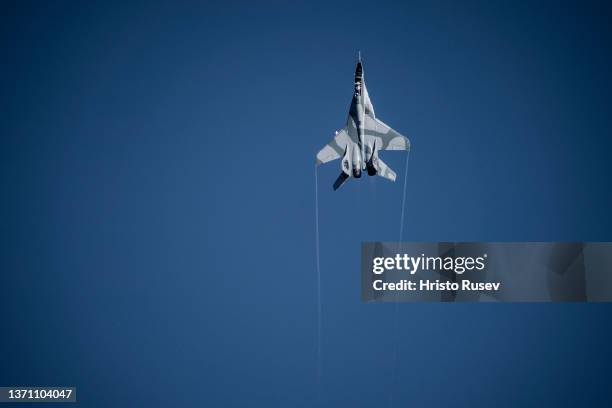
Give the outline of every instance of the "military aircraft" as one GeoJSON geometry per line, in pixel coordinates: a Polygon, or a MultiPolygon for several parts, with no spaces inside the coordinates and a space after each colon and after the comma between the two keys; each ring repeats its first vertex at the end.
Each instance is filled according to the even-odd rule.
{"type": "Polygon", "coordinates": [[[381,160],[378,154],[379,150],[410,150],[409,140],[375,117],[374,110],[365,84],[363,67],[360,53],[359,53],[354,80],[354,91],[345,128],[337,131],[333,140],[321,149],[316,156],[316,166],[336,159],[341,158],[341,173],[333,185],[335,191],[351,177],[360,178],[362,171],[366,171],[369,176],[379,175],[392,181],[396,180],[396,173],[381,160]]]}

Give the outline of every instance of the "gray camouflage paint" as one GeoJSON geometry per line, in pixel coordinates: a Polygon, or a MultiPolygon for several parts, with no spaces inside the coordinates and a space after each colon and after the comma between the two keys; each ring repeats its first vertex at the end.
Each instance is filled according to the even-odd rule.
{"type": "Polygon", "coordinates": [[[360,177],[363,170],[368,170],[368,175],[373,169],[376,174],[392,181],[396,180],[396,173],[381,160],[378,153],[381,150],[402,150],[409,151],[411,142],[404,136],[395,131],[375,116],[374,110],[365,83],[361,58],[358,59],[355,74],[354,91],[345,127],[337,132],[333,140],[321,149],[316,156],[316,166],[342,157],[341,168],[342,172],[334,185],[334,189],[338,188],[350,177],[360,177]]]}

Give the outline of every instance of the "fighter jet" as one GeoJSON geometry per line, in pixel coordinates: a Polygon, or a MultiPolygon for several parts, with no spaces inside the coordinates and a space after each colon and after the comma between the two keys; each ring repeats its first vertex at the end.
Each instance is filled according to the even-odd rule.
{"type": "Polygon", "coordinates": [[[392,181],[396,180],[396,173],[381,160],[378,154],[379,150],[410,150],[409,140],[391,128],[375,116],[374,110],[365,84],[363,67],[360,52],[359,54],[354,79],[354,91],[345,127],[337,131],[334,138],[317,153],[316,160],[317,165],[341,158],[341,173],[333,185],[335,191],[351,177],[360,178],[362,171],[366,171],[369,176],[379,175],[392,181]]]}

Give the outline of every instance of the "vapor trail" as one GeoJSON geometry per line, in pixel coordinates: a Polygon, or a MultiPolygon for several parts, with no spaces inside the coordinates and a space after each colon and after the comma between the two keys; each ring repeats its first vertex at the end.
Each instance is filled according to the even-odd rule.
{"type": "Polygon", "coordinates": [[[318,188],[318,168],[315,164],[315,231],[316,235],[315,239],[316,245],[316,258],[317,280],[317,352],[316,350],[317,358],[317,370],[316,374],[317,388],[317,396],[318,404],[321,405],[321,373],[322,369],[321,356],[321,342],[322,312],[321,289],[320,255],[319,232],[319,211],[318,188]]]}
{"type": "MultiPolygon", "coordinates": [[[[390,397],[390,407],[393,408],[394,404],[394,392],[397,381],[398,359],[398,343],[399,339],[398,324],[398,309],[397,300],[394,303],[394,317],[393,319],[394,323],[393,332],[394,330],[393,347],[392,370],[392,379],[390,397]]],[[[408,150],[406,158],[403,189],[400,224],[399,241],[397,251],[399,251],[399,246],[403,238],[405,210],[405,204],[407,184],[408,165],[409,163],[410,151],[408,150]]]]}

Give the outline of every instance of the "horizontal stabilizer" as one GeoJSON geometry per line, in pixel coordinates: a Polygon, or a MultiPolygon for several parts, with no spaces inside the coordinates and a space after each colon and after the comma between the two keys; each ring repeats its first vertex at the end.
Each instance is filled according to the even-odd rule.
{"type": "Polygon", "coordinates": [[[343,172],[342,171],[334,183],[333,186],[334,191],[341,187],[348,179],[349,177],[350,176],[343,172]]]}
{"type": "Polygon", "coordinates": [[[377,170],[377,175],[383,177],[392,181],[396,181],[396,174],[393,170],[389,168],[387,164],[383,162],[379,157],[376,164],[377,170]]]}

